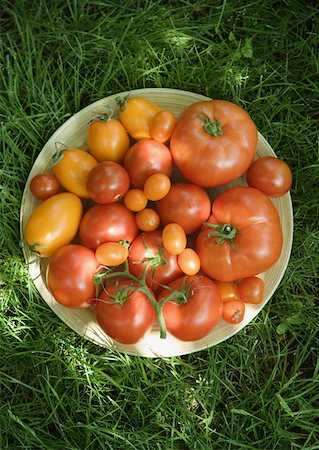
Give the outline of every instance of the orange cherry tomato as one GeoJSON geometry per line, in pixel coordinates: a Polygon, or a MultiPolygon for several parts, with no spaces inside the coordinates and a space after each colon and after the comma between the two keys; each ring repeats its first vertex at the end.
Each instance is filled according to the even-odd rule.
{"type": "Polygon", "coordinates": [[[146,138],[150,138],[150,127],[156,115],[160,110],[160,108],[152,102],[144,98],[134,97],[126,99],[120,98],[116,99],[120,107],[119,118],[127,131],[135,140],[140,140],[146,138]]]}
{"type": "Polygon", "coordinates": [[[143,210],[146,206],[148,202],[148,201],[144,193],[141,189],[131,189],[128,191],[124,197],[124,203],[127,208],[131,211],[137,212],[143,210]]]}
{"type": "Polygon", "coordinates": [[[141,211],[137,213],[135,218],[138,228],[143,231],[153,231],[157,229],[160,223],[160,219],[159,216],[156,211],[150,208],[146,208],[141,211]]]}
{"type": "Polygon", "coordinates": [[[148,200],[155,201],[160,200],[167,195],[169,191],[171,186],[171,182],[170,178],[166,175],[161,173],[157,173],[150,176],[146,181],[144,185],[144,193],[148,200]]]}
{"type": "Polygon", "coordinates": [[[49,198],[34,209],[26,225],[24,237],[27,243],[30,246],[42,256],[47,257],[52,256],[53,253],[61,247],[70,243],[75,236],[78,230],[82,215],[82,204],[80,199],[72,193],[60,193],[49,198]]]}
{"type": "Polygon", "coordinates": [[[163,228],[162,235],[162,240],[163,244],[167,251],[174,255],[178,255],[184,251],[186,247],[187,243],[187,239],[186,234],[182,227],[176,223],[170,223],[163,228]]]}
{"type": "Polygon", "coordinates": [[[123,161],[124,157],[130,146],[129,136],[122,123],[118,120],[114,118],[109,118],[103,119],[101,118],[91,124],[88,129],[87,142],[90,153],[100,162],[103,161],[111,161],[119,163],[123,161]]]}
{"type": "Polygon", "coordinates": [[[200,260],[196,252],[191,248],[185,248],[178,256],[178,265],[184,274],[188,275],[195,275],[200,269],[200,260]]]}
{"type": "Polygon", "coordinates": [[[88,152],[75,148],[70,148],[62,152],[62,156],[60,161],[53,165],[53,171],[61,184],[66,190],[73,193],[82,198],[90,198],[86,187],[88,176],[92,168],[97,164],[97,160],[88,152]]]}
{"type": "Polygon", "coordinates": [[[238,300],[233,300],[228,302],[224,302],[222,316],[225,321],[232,324],[237,324],[241,322],[243,320],[245,312],[245,305],[242,301],[238,300]]]}
{"type": "Polygon", "coordinates": [[[125,262],[128,256],[128,251],[127,247],[117,242],[108,242],[101,245],[96,249],[95,256],[98,262],[103,265],[108,266],[117,266],[125,262]]]}
{"type": "Polygon", "coordinates": [[[245,278],[240,281],[238,285],[239,297],[244,303],[258,304],[262,301],[264,292],[264,281],[258,277],[254,276],[252,277],[245,278]]]}
{"type": "Polygon", "coordinates": [[[223,301],[225,302],[234,300],[238,300],[240,299],[238,287],[234,282],[225,282],[214,280],[216,281],[214,281],[218,288],[223,301]]]}
{"type": "Polygon", "coordinates": [[[175,127],[176,121],[174,114],[170,111],[166,110],[162,110],[157,113],[152,122],[150,128],[150,134],[152,138],[162,143],[167,142],[170,138],[173,132],[175,127]]]}

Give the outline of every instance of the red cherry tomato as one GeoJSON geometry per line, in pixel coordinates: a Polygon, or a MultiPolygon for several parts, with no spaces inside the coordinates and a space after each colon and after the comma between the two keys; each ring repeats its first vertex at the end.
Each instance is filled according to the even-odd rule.
{"type": "Polygon", "coordinates": [[[152,139],[144,139],[134,144],[128,151],[124,160],[124,166],[129,175],[132,187],[143,189],[146,180],[152,175],[156,173],[162,173],[166,175],[170,178],[172,174],[173,166],[173,162],[171,154],[168,148],[163,144],[152,139]]]}
{"type": "Polygon", "coordinates": [[[95,205],[88,210],[83,217],[80,224],[79,231],[81,242],[88,247],[95,251],[100,245],[106,242],[112,242],[125,241],[132,242],[138,232],[138,229],[135,222],[134,214],[130,211],[121,203],[111,203],[113,204],[99,205],[95,205]]]}
{"type": "Polygon", "coordinates": [[[242,279],[238,285],[239,297],[244,303],[258,304],[262,301],[264,292],[264,282],[261,278],[253,276],[255,277],[250,277],[242,279]]]}
{"type": "Polygon", "coordinates": [[[242,301],[238,300],[230,300],[232,301],[224,302],[222,315],[224,320],[229,323],[232,324],[237,324],[241,322],[243,320],[245,312],[245,305],[242,301]]]}
{"type": "Polygon", "coordinates": [[[33,177],[30,184],[30,189],[33,196],[42,201],[47,199],[57,194],[61,191],[61,186],[56,176],[52,174],[46,173],[42,173],[33,177]]]}
{"type": "Polygon", "coordinates": [[[165,197],[157,202],[156,207],[158,213],[164,226],[170,223],[177,223],[183,228],[186,234],[192,233],[201,227],[203,223],[208,219],[211,211],[211,203],[207,193],[200,187],[190,183],[176,183],[171,185],[171,189],[165,197]]]}
{"type": "Polygon", "coordinates": [[[99,163],[93,167],[88,176],[87,185],[87,190],[91,199],[97,203],[106,204],[116,202],[123,198],[129,189],[130,183],[129,177],[125,169],[118,163],[110,161],[105,161],[99,163]]]}
{"type": "Polygon", "coordinates": [[[248,168],[247,175],[247,181],[248,185],[261,191],[265,194],[272,197],[278,197],[283,195],[290,190],[292,183],[292,173],[287,163],[275,157],[264,157],[257,160],[248,168]]]}

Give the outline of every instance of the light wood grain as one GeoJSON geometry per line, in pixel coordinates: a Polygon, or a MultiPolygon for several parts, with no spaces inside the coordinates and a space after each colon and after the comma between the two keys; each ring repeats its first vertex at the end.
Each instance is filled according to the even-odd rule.
{"type": "MultiPolygon", "coordinates": [[[[78,334],[105,348],[113,348],[132,355],[138,355],[148,357],[174,356],[187,354],[213,346],[229,338],[249,324],[266,305],[277,288],[286,270],[291,251],[293,235],[293,214],[290,194],[288,193],[281,197],[272,200],[278,211],[282,226],[284,238],[283,250],[277,263],[268,271],[259,276],[265,280],[265,294],[263,302],[259,305],[247,305],[244,321],[238,325],[231,325],[221,320],[208,336],[196,342],[182,342],[169,335],[166,340],[160,339],[156,324],[149,336],[136,345],[123,345],[115,342],[104,333],[97,323],[92,308],[84,310],[74,310],[66,308],[58,304],[49,292],[46,281],[46,274],[48,261],[43,259],[32,263],[34,256],[28,249],[24,247],[24,255],[29,267],[30,276],[43,299],[59,318],[78,334]]],[[[117,107],[114,99],[118,96],[138,96],[146,98],[154,102],[161,108],[172,110],[177,117],[188,105],[201,100],[209,100],[204,96],[185,91],[168,89],[140,89],[109,96],[88,106],[67,120],[52,136],[44,146],[33,166],[26,184],[21,205],[20,220],[21,238],[23,236],[26,223],[34,207],[39,203],[30,193],[29,186],[31,180],[36,174],[52,170],[52,156],[56,150],[56,143],[63,143],[68,146],[86,149],[86,136],[89,122],[96,113],[104,112],[110,107],[116,111],[117,107]]],[[[275,154],[268,143],[259,132],[256,158],[275,154]]],[[[228,185],[246,185],[245,176],[228,185]]],[[[210,191],[213,196],[217,195],[220,189],[210,191]]]]}

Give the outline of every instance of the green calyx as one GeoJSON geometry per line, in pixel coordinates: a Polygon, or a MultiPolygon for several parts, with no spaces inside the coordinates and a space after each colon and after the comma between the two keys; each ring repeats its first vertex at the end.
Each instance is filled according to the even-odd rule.
{"type": "Polygon", "coordinates": [[[205,222],[204,225],[212,230],[208,234],[209,237],[216,237],[216,243],[217,245],[221,245],[226,242],[229,242],[232,248],[236,251],[236,248],[234,242],[233,242],[235,238],[237,233],[237,228],[230,224],[222,224],[224,225],[217,224],[213,224],[205,222]]]}
{"type": "Polygon", "coordinates": [[[223,134],[221,123],[220,121],[212,119],[209,115],[202,110],[203,114],[203,115],[198,114],[197,117],[203,121],[203,128],[209,135],[214,136],[219,136],[223,134]]]}

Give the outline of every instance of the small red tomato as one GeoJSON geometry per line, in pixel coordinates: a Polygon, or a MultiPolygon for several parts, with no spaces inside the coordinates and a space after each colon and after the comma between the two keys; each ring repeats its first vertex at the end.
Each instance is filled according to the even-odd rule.
{"type": "Polygon", "coordinates": [[[33,196],[42,201],[47,199],[59,193],[61,189],[61,185],[60,185],[59,181],[55,175],[47,173],[42,173],[33,177],[30,184],[30,189],[33,196]]]}
{"type": "Polygon", "coordinates": [[[167,142],[170,138],[174,130],[176,122],[174,115],[171,111],[165,110],[161,110],[155,116],[150,127],[150,134],[152,138],[159,142],[163,143],[167,142]]]}
{"type": "Polygon", "coordinates": [[[283,195],[290,190],[292,183],[292,173],[287,163],[275,157],[264,157],[255,161],[247,170],[247,181],[248,185],[257,189],[269,196],[274,197],[278,197],[283,195]]]}
{"type": "Polygon", "coordinates": [[[224,320],[229,323],[233,324],[237,324],[241,322],[242,322],[245,312],[245,305],[242,301],[238,300],[234,300],[230,301],[224,302],[222,315],[224,320]]]}
{"type": "Polygon", "coordinates": [[[258,304],[262,301],[264,292],[264,281],[258,277],[255,276],[242,279],[238,285],[239,297],[243,302],[247,303],[258,304]]]}
{"type": "Polygon", "coordinates": [[[116,202],[123,198],[129,189],[130,183],[129,177],[125,169],[118,163],[111,161],[105,161],[97,164],[89,173],[87,181],[87,190],[91,199],[97,203],[102,204],[106,204],[116,202]]]}

